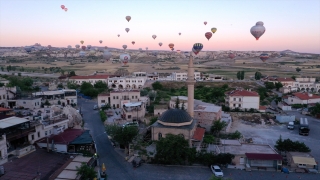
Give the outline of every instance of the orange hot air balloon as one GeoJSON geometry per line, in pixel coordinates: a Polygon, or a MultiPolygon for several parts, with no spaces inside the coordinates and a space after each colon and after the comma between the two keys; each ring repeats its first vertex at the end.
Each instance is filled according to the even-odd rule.
{"type": "Polygon", "coordinates": [[[126,20],[129,22],[131,20],[131,16],[126,16],[126,20]]]}
{"type": "Polygon", "coordinates": [[[84,42],[85,41],[81,40],[80,43],[83,44],[84,42]]]}
{"type": "Polygon", "coordinates": [[[65,6],[63,5],[61,5],[61,9],[65,9],[65,6]]]}
{"type": "Polygon", "coordinates": [[[170,43],[169,46],[170,49],[173,49],[174,45],[173,43],[170,43]]]}
{"type": "Polygon", "coordinates": [[[135,41],[132,41],[133,46],[135,43],[135,41]]]}
{"type": "Polygon", "coordinates": [[[205,25],[208,23],[205,21],[204,24],[205,25]]]}
{"type": "Polygon", "coordinates": [[[207,32],[206,31],[205,36],[208,40],[209,42],[209,40],[212,36],[212,33],[211,32],[207,32]]]}

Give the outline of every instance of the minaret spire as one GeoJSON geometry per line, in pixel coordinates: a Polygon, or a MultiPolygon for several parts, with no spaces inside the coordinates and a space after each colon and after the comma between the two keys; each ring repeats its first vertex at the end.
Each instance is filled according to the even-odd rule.
{"type": "Polygon", "coordinates": [[[194,85],[196,81],[195,82],[194,73],[194,68],[192,52],[190,52],[189,62],[188,67],[188,74],[187,76],[188,78],[186,82],[187,82],[188,90],[188,105],[187,110],[190,116],[193,117],[194,117],[194,85]]]}

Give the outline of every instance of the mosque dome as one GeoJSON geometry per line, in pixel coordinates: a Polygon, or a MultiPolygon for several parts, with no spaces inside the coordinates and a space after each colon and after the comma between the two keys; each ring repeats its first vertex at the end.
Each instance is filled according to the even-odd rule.
{"type": "Polygon", "coordinates": [[[169,109],[162,114],[158,120],[158,124],[159,123],[166,126],[182,126],[189,125],[193,122],[193,118],[184,110],[178,109],[169,109]]]}

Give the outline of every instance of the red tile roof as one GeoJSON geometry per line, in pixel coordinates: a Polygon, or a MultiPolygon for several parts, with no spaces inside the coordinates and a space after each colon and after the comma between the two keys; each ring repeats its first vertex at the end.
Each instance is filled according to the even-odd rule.
{"type": "Polygon", "coordinates": [[[283,159],[281,155],[277,154],[270,154],[254,153],[245,153],[246,157],[251,160],[281,160],[283,159]]]}
{"type": "Polygon", "coordinates": [[[302,100],[316,99],[320,99],[320,96],[319,95],[311,94],[311,95],[310,97],[308,93],[303,93],[297,92],[299,93],[293,93],[293,95],[302,100]]]}
{"type": "Polygon", "coordinates": [[[11,111],[13,110],[11,109],[0,107],[0,112],[4,112],[11,111]]]}
{"type": "Polygon", "coordinates": [[[113,76],[114,75],[92,75],[90,76],[73,76],[68,79],[106,79],[113,76]]]}
{"type": "Polygon", "coordinates": [[[295,81],[295,80],[291,78],[285,78],[287,77],[283,78],[277,78],[276,80],[280,82],[289,81],[295,81]]]}
{"type": "Polygon", "coordinates": [[[266,110],[268,108],[265,106],[259,106],[259,110],[266,110]]]}
{"type": "Polygon", "coordinates": [[[233,96],[259,96],[259,95],[258,93],[254,91],[240,90],[233,90],[235,91],[227,92],[226,95],[233,96]]]}
{"type": "Polygon", "coordinates": [[[202,140],[204,136],[205,130],[206,129],[197,127],[194,133],[193,138],[194,140],[201,141],[202,140]]]}
{"type": "MultiPolygon", "coordinates": [[[[66,144],[66,145],[73,141],[75,139],[79,136],[84,132],[84,130],[78,129],[66,129],[65,131],[61,133],[56,135],[52,135],[50,136],[48,141],[50,145],[52,143],[52,139],[53,140],[55,144],[66,144]]],[[[42,143],[47,142],[46,138],[44,138],[40,140],[37,142],[42,143]]]]}

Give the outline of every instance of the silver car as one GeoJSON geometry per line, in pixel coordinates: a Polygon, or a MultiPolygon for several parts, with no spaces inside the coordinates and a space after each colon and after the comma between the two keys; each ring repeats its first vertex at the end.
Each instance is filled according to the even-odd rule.
{"type": "Polygon", "coordinates": [[[219,166],[215,165],[211,165],[210,167],[213,173],[216,177],[223,177],[224,175],[222,171],[219,166]]]}

